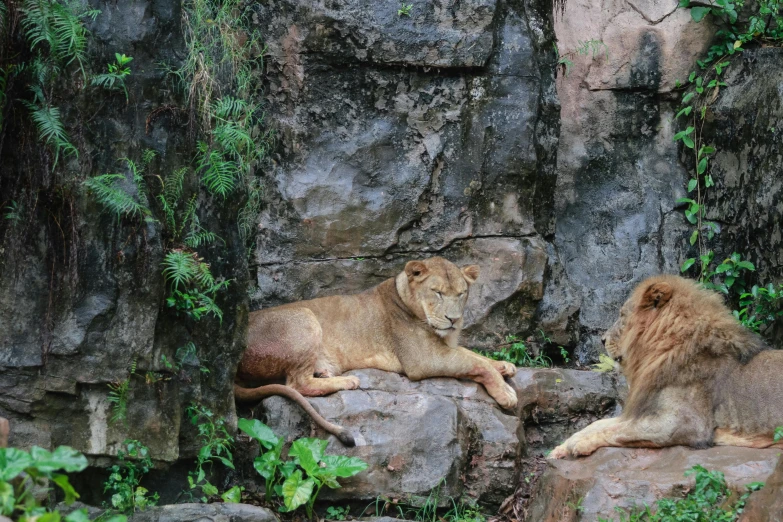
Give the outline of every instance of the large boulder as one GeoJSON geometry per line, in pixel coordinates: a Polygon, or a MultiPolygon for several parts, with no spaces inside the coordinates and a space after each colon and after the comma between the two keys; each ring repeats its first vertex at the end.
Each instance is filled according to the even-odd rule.
{"type": "MultiPolygon", "coordinates": [[[[747,484],[754,482],[765,482],[772,473],[780,458],[780,451],[773,449],[762,450],[734,447],[716,447],[704,450],[696,450],[686,447],[678,446],[658,449],[602,448],[590,457],[571,460],[551,460],[539,480],[527,510],[527,520],[539,522],[594,522],[601,518],[612,520],[619,518],[616,508],[629,510],[635,507],[652,506],[659,498],[680,496],[693,485],[694,477],[685,477],[685,472],[698,464],[709,470],[718,470],[724,473],[728,486],[735,491],[744,491],[747,484]]],[[[771,496],[779,494],[772,489],[771,496]]]]}
{"type": "Polygon", "coordinates": [[[751,495],[741,518],[739,522],[766,522],[783,520],[783,458],[781,458],[773,474],[765,480],[765,487],[751,495]]]}
{"type": "MultiPolygon", "coordinates": [[[[368,461],[369,469],[346,481],[341,489],[320,492],[324,500],[373,499],[380,495],[392,498],[424,497],[438,487],[441,503],[462,495],[496,507],[515,489],[521,459],[533,453],[541,453],[593,420],[614,411],[617,395],[614,379],[606,375],[582,371],[520,368],[510,383],[518,390],[519,406],[514,412],[501,410],[481,385],[471,381],[441,378],[412,382],[402,375],[375,370],[361,370],[348,373],[358,376],[361,382],[359,390],[342,391],[326,397],[309,399],[315,408],[326,418],[349,429],[357,440],[357,448],[345,448],[331,435],[327,452],[356,456],[368,461]]],[[[295,404],[281,397],[271,397],[264,400],[258,413],[274,431],[289,441],[305,436],[327,437],[295,404]]]]}

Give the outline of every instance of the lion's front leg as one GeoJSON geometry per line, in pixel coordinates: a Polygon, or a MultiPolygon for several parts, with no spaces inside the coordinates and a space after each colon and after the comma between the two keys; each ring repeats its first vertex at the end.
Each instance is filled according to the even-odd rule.
{"type": "Polygon", "coordinates": [[[606,444],[605,431],[618,424],[619,418],[597,420],[585,428],[574,434],[550,453],[548,458],[561,459],[570,456],[589,455],[599,448],[609,444],[606,444]]]}
{"type": "Polygon", "coordinates": [[[461,350],[465,350],[467,352],[472,356],[479,358],[486,361],[494,367],[502,376],[507,377],[512,377],[516,374],[517,370],[516,366],[514,364],[504,361],[497,361],[489,358],[478,353],[472,351],[466,348],[460,347],[461,350]]]}

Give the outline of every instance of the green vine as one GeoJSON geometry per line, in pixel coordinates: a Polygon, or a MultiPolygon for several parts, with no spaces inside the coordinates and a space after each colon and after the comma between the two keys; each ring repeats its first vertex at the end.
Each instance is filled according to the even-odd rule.
{"type": "MultiPolygon", "coordinates": [[[[681,264],[681,272],[685,273],[695,269],[697,278],[704,286],[739,299],[740,309],[734,314],[747,326],[758,331],[760,325],[774,319],[773,314],[753,314],[754,300],[760,294],[757,286],[749,289],[745,273],[755,271],[755,266],[735,252],[715,265],[715,253],[708,245],[720,231],[719,225],[707,218],[705,201],[707,190],[715,185],[710,164],[717,152],[715,145],[706,142],[704,123],[710,106],[717,100],[722,88],[728,87],[723,78],[726,68],[732,64],[733,57],[744,50],[744,46],[753,42],[780,41],[783,37],[783,3],[778,0],[761,0],[743,23],[738,12],[744,7],[744,1],[712,0],[709,6],[693,6],[690,11],[693,20],[698,23],[710,15],[719,28],[705,59],[697,60],[698,69],[689,74],[676,119],[685,118],[685,128],[674,135],[673,140],[682,142],[692,163],[691,176],[686,186],[689,196],[676,201],[685,204],[685,217],[694,227],[689,239],[690,245],[696,247],[698,255],[687,259],[681,264]]],[[[680,0],[680,7],[690,7],[690,0],[680,0]]]]}

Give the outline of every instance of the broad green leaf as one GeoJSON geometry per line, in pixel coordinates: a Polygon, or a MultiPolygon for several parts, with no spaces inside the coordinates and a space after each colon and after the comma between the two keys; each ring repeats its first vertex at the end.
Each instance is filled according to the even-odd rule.
{"type": "Polygon", "coordinates": [[[730,259],[735,263],[737,263],[741,261],[741,256],[739,253],[735,252],[731,254],[730,259]]]}
{"type": "Polygon", "coordinates": [[[32,465],[38,468],[41,473],[48,474],[57,470],[62,470],[66,472],[78,472],[84,470],[87,466],[87,460],[84,455],[72,448],[65,446],[61,446],[57,448],[51,453],[37,446],[33,446],[30,453],[33,460],[32,465]]]}
{"type": "Polygon", "coordinates": [[[698,239],[698,230],[694,230],[690,237],[690,245],[694,245],[698,239]]]}
{"type": "Polygon", "coordinates": [[[682,115],[689,115],[692,111],[692,106],[688,106],[682,109],[677,113],[676,118],[678,118],[682,115]]]}
{"type": "Polygon", "coordinates": [[[727,276],[724,281],[727,287],[730,288],[732,287],[736,279],[736,277],[734,276],[727,276]]]}
{"type": "Polygon", "coordinates": [[[31,465],[33,461],[32,457],[27,452],[14,448],[0,448],[0,480],[4,481],[8,481],[19,475],[23,470],[31,465]]]}
{"type": "Polygon", "coordinates": [[[689,102],[695,95],[695,93],[691,92],[690,92],[683,95],[682,102],[684,104],[689,102]]]}
{"type": "Polygon", "coordinates": [[[711,146],[702,146],[699,151],[698,156],[700,157],[704,154],[710,154],[715,152],[715,148],[711,146]]]}
{"type": "Polygon", "coordinates": [[[700,22],[707,14],[711,12],[711,9],[706,7],[693,7],[690,11],[692,19],[696,22],[700,22]]]}
{"type": "Polygon", "coordinates": [[[693,266],[696,260],[695,258],[689,258],[682,264],[680,268],[681,272],[685,272],[686,271],[692,266],[693,266]]]}
{"type": "Polygon", "coordinates": [[[318,463],[322,460],[325,449],[329,441],[313,438],[302,438],[294,441],[289,451],[289,457],[297,457],[301,466],[311,476],[314,470],[318,467],[318,463]]]}
{"type": "Polygon", "coordinates": [[[679,7],[687,8],[690,4],[690,0],[679,0],[679,7]]]}
{"type": "Polygon", "coordinates": [[[266,449],[270,449],[279,443],[279,439],[269,427],[257,419],[239,419],[238,424],[239,429],[251,437],[259,441],[266,449]]]}
{"type": "Polygon", "coordinates": [[[206,484],[201,485],[202,492],[206,495],[208,496],[212,496],[217,495],[219,491],[218,490],[215,486],[208,482],[204,483],[206,484]]]}
{"type": "Polygon", "coordinates": [[[15,501],[16,503],[13,487],[8,482],[0,481],[0,515],[7,516],[11,515],[14,511],[15,501]]]}
{"type": "Polygon", "coordinates": [[[714,186],[714,182],[712,177],[709,174],[705,176],[705,187],[709,188],[710,187],[714,186]]]}
{"type": "Polygon", "coordinates": [[[676,200],[676,203],[686,203],[693,204],[696,202],[692,199],[683,197],[676,200]]]}
{"type": "Polygon", "coordinates": [[[715,273],[718,274],[723,273],[728,271],[732,268],[731,264],[722,263],[716,268],[715,273]]]}
{"type": "Polygon", "coordinates": [[[79,498],[80,496],[69,482],[67,475],[55,474],[52,479],[63,491],[65,495],[65,501],[66,505],[72,504],[75,500],[79,498]]]}
{"type": "Polygon", "coordinates": [[[283,463],[279,468],[280,473],[284,478],[288,478],[293,474],[296,469],[296,464],[292,459],[283,463]]]}
{"type": "Polygon", "coordinates": [[[35,522],[59,522],[62,520],[61,515],[58,511],[54,511],[56,512],[51,512],[45,513],[35,518],[35,522]]]}
{"type": "Polygon", "coordinates": [[[684,136],[682,139],[683,142],[688,148],[693,149],[695,145],[692,139],[688,136],[684,136]]]}
{"type": "Polygon", "coordinates": [[[367,463],[361,459],[356,457],[351,457],[336,455],[325,455],[322,460],[326,465],[325,470],[334,473],[335,476],[340,477],[350,477],[368,468],[367,463]]]}
{"type": "Polygon", "coordinates": [[[700,87],[703,85],[703,77],[698,77],[696,80],[696,85],[700,87]]]}
{"type": "Polygon", "coordinates": [[[708,162],[708,158],[704,157],[699,162],[697,166],[697,174],[702,175],[706,170],[708,162]]]}
{"type": "Polygon", "coordinates": [[[237,503],[241,502],[241,490],[240,486],[234,486],[221,495],[222,500],[226,503],[237,503]]]}
{"type": "Polygon", "coordinates": [[[696,72],[694,71],[692,71],[689,76],[688,79],[688,81],[692,83],[694,80],[696,76],[696,72]]]}
{"type": "Polygon", "coordinates": [[[227,467],[233,470],[235,467],[232,461],[228,459],[221,456],[216,457],[227,467]]]}
{"type": "Polygon", "coordinates": [[[86,508],[82,508],[84,509],[79,509],[72,512],[64,518],[65,522],[90,522],[89,514],[86,508]]]}
{"type": "Polygon", "coordinates": [[[741,261],[737,263],[737,267],[753,271],[755,270],[755,266],[751,262],[747,261],[741,261]]]}
{"type": "Polygon", "coordinates": [[[691,192],[696,189],[698,181],[695,179],[690,179],[688,185],[688,189],[687,187],[688,192],[691,192]]]}
{"type": "Polygon", "coordinates": [[[312,494],[315,483],[312,479],[303,480],[301,471],[297,470],[282,484],[282,492],[285,506],[289,510],[294,510],[308,501],[312,494]]]}

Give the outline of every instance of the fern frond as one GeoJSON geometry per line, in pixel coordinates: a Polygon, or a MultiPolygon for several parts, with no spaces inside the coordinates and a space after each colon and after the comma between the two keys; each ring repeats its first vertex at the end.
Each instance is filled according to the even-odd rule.
{"type": "Polygon", "coordinates": [[[153,149],[145,149],[142,153],[142,162],[145,167],[149,165],[154,159],[157,155],[157,151],[153,149]]]}
{"type": "Polygon", "coordinates": [[[55,158],[53,168],[56,167],[61,151],[65,154],[72,154],[78,157],[78,151],[71,143],[60,118],[60,112],[58,108],[52,107],[41,106],[28,102],[23,102],[31,112],[31,116],[37,127],[40,141],[53,146],[55,153],[55,158]]]}
{"type": "Polygon", "coordinates": [[[121,185],[126,179],[124,175],[120,174],[102,174],[104,175],[95,176],[84,181],[83,185],[89,189],[94,195],[96,200],[119,218],[124,215],[131,218],[138,215],[145,216],[151,216],[151,212],[149,208],[139,203],[127,192],[123,189],[121,185]]]}
{"type": "Polygon", "coordinates": [[[43,48],[45,43],[51,57],[67,65],[75,61],[79,62],[79,67],[86,79],[83,64],[86,55],[87,31],[75,10],[75,3],[69,2],[63,4],[55,0],[24,0],[20,11],[22,15],[21,25],[32,50],[43,48]]]}
{"type": "Polygon", "coordinates": [[[187,204],[178,229],[176,231],[176,236],[181,237],[184,229],[185,229],[189,222],[192,223],[197,222],[196,210],[197,208],[197,194],[193,194],[187,204]]]}
{"type": "Polygon", "coordinates": [[[225,120],[234,120],[238,119],[244,115],[248,108],[247,102],[241,99],[225,96],[215,102],[212,108],[212,112],[215,118],[225,120]]]}
{"type": "Polygon", "coordinates": [[[196,272],[194,278],[202,288],[208,288],[207,292],[211,293],[215,292],[210,290],[215,284],[214,276],[211,273],[210,268],[208,264],[204,262],[199,260],[196,266],[196,272]]]}
{"type": "Polygon", "coordinates": [[[162,264],[164,277],[174,290],[178,289],[180,285],[185,286],[191,283],[196,277],[199,269],[195,254],[178,249],[176,249],[167,253],[162,264]]]}
{"type": "Polygon", "coordinates": [[[196,249],[204,245],[212,243],[219,240],[225,243],[218,235],[213,232],[205,230],[200,227],[197,229],[193,229],[190,231],[185,239],[185,243],[188,247],[196,249]]]}
{"type": "Polygon", "coordinates": [[[236,180],[239,176],[239,171],[238,166],[235,162],[225,159],[218,150],[206,151],[199,150],[198,167],[202,174],[202,180],[210,192],[225,197],[234,189],[236,180]]]}

